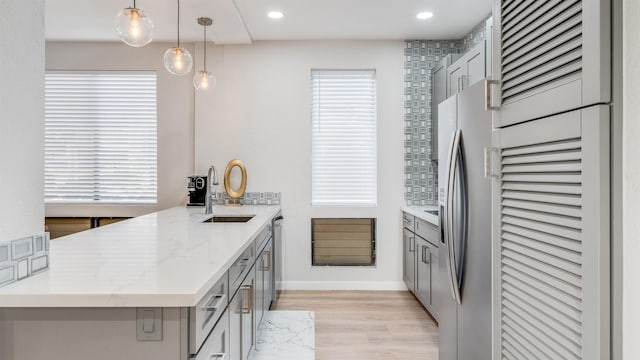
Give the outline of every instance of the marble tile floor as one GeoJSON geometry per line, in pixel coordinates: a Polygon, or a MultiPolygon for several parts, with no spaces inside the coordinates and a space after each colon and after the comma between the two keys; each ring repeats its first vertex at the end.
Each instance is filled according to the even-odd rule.
{"type": "Polygon", "coordinates": [[[265,313],[261,328],[260,335],[257,340],[255,350],[252,354],[251,360],[315,360],[315,331],[314,329],[315,317],[313,312],[305,311],[270,311],[265,313]]]}

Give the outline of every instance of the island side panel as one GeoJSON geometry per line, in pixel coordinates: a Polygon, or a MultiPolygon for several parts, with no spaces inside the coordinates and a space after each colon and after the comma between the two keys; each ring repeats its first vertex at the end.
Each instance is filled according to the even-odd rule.
{"type": "Polygon", "coordinates": [[[181,319],[180,308],[162,308],[163,318],[162,322],[163,334],[161,341],[138,341],[136,335],[136,308],[1,308],[0,313],[0,360],[72,360],[77,359],[110,360],[116,359],[123,360],[182,360],[186,358],[186,343],[182,341],[180,321],[181,319]]]}

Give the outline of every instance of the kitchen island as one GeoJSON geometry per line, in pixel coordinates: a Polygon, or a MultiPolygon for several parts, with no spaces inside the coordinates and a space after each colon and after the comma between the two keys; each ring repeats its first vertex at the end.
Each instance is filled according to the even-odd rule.
{"type": "Polygon", "coordinates": [[[228,289],[233,281],[228,274],[239,261],[255,275],[263,269],[263,263],[254,266],[249,260],[238,258],[251,252],[253,263],[259,256],[259,237],[271,233],[272,220],[280,211],[279,206],[260,206],[226,207],[215,207],[213,215],[204,215],[204,208],[189,208],[177,207],[51,241],[49,270],[0,289],[0,360],[63,359],[186,359],[194,355],[201,346],[193,350],[194,337],[190,332],[190,314],[218,284],[224,284],[226,297],[205,305],[220,312],[225,308],[219,305],[235,295],[228,289]],[[217,223],[203,222],[214,215],[219,216],[256,215],[246,223],[217,223]]]}

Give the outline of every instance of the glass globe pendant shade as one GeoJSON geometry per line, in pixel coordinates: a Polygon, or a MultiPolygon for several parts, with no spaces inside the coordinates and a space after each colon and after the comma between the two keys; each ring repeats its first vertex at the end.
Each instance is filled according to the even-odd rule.
{"type": "Polygon", "coordinates": [[[216,85],[216,78],[211,72],[207,71],[199,71],[194,75],[193,82],[194,86],[197,90],[204,91],[214,88],[216,85]]]}
{"type": "Polygon", "coordinates": [[[142,47],[151,42],[153,35],[153,30],[154,26],[152,20],[145,15],[143,11],[134,7],[130,7],[122,10],[116,15],[115,19],[116,31],[119,38],[127,45],[135,47],[142,47]]]}
{"type": "Polygon", "coordinates": [[[189,73],[192,67],[193,60],[189,52],[185,48],[177,47],[172,47],[167,50],[164,55],[164,64],[166,69],[171,73],[177,75],[183,75],[189,73]]]}

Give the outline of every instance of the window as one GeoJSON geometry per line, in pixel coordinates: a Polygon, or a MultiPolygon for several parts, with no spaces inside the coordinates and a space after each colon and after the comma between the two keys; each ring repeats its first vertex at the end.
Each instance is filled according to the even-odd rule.
{"type": "Polygon", "coordinates": [[[157,128],[156,105],[156,76],[154,72],[47,72],[45,84],[45,203],[53,204],[155,204],[157,200],[157,128]]]}
{"type": "Polygon", "coordinates": [[[377,201],[377,160],[376,137],[376,83],[374,70],[312,70],[311,78],[312,96],[312,205],[365,206],[375,206],[377,201]]]}

